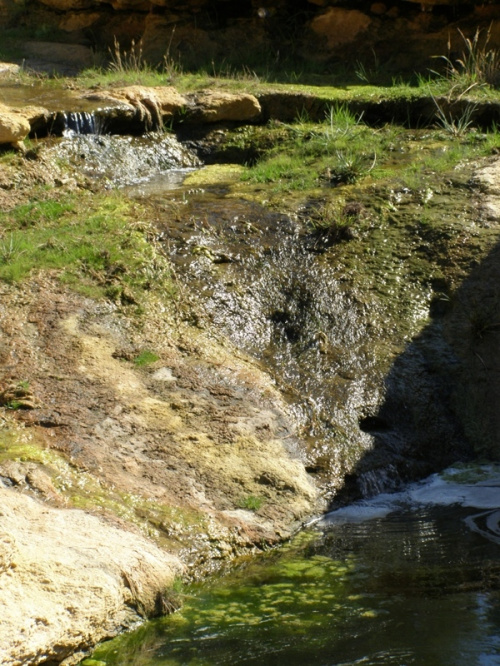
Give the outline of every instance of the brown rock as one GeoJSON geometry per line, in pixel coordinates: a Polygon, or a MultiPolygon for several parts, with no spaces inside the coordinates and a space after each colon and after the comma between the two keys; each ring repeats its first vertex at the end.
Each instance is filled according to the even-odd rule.
{"type": "Polygon", "coordinates": [[[387,11],[387,6],[382,2],[375,2],[371,5],[370,10],[370,12],[375,15],[382,15],[386,13],[387,11]]]}
{"type": "Polygon", "coordinates": [[[28,121],[25,117],[2,105],[0,105],[0,144],[11,144],[16,147],[20,147],[20,143],[27,137],[31,129],[30,123],[28,121]]]}
{"type": "MultiPolygon", "coordinates": [[[[166,60],[175,64],[177,59],[186,56],[192,61],[210,62],[217,54],[217,42],[211,39],[207,31],[200,28],[193,24],[183,25],[178,23],[179,17],[174,14],[159,15],[149,13],[146,18],[144,31],[142,36],[143,50],[145,56],[150,62],[164,64],[166,60]]],[[[218,37],[219,42],[222,37],[222,32],[218,37]]]]}
{"type": "Polygon", "coordinates": [[[98,12],[86,12],[77,11],[73,12],[69,12],[64,14],[59,23],[59,28],[67,32],[73,32],[87,28],[88,28],[95,23],[101,18],[102,14],[98,12]]]}
{"type": "Polygon", "coordinates": [[[257,98],[249,94],[237,94],[214,91],[216,92],[208,91],[208,92],[197,94],[194,99],[194,104],[189,113],[189,121],[210,123],[224,121],[245,122],[250,122],[257,119],[261,113],[261,108],[257,98]]]}
{"type": "Polygon", "coordinates": [[[314,33],[326,39],[327,47],[332,50],[342,45],[351,43],[362,33],[366,31],[371,23],[370,17],[359,11],[335,7],[331,7],[326,11],[312,20],[310,26],[314,33]]]}

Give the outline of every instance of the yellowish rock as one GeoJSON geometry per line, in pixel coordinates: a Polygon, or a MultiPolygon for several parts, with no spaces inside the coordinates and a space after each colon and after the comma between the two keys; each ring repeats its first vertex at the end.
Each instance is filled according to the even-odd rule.
{"type": "Polygon", "coordinates": [[[22,115],[17,113],[2,104],[0,107],[0,144],[11,144],[17,147],[28,135],[31,129],[29,121],[22,115]]]}

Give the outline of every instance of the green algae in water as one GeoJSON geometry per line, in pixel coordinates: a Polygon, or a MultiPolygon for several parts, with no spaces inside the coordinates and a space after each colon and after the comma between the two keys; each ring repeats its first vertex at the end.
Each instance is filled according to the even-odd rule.
{"type": "Polygon", "coordinates": [[[269,553],[208,585],[194,585],[186,590],[184,609],[171,616],[146,624],[133,633],[100,646],[93,657],[111,666],[234,666],[281,666],[369,664],[444,666],[494,665],[500,663],[500,567],[498,546],[467,529],[464,518],[475,510],[452,507],[403,509],[385,517],[360,523],[338,524],[323,531],[306,531],[284,548],[269,553]]]}

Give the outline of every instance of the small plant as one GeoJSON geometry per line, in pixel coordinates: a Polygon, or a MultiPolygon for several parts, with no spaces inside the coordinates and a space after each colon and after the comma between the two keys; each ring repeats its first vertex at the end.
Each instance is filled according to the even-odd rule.
{"type": "Polygon", "coordinates": [[[134,359],[134,364],[139,367],[151,364],[159,360],[159,356],[149,350],[145,350],[140,353],[134,359]]]}
{"type": "Polygon", "coordinates": [[[142,39],[136,44],[132,38],[130,49],[128,50],[122,50],[120,44],[115,35],[113,47],[109,49],[111,60],[108,66],[109,70],[122,73],[135,72],[139,72],[144,69],[147,68],[143,58],[142,39]]]}
{"type": "Polygon", "coordinates": [[[447,114],[444,109],[438,104],[437,100],[433,96],[433,100],[436,106],[436,116],[438,124],[448,133],[457,138],[463,136],[472,125],[475,111],[477,107],[473,104],[467,104],[459,116],[454,117],[449,110],[447,114]]]}
{"type": "Polygon", "coordinates": [[[327,132],[327,138],[342,136],[344,136],[354,127],[360,124],[362,119],[363,114],[362,113],[357,116],[350,111],[345,105],[336,105],[329,108],[326,114],[327,132]]]}
{"type": "Polygon", "coordinates": [[[368,65],[362,61],[356,61],[354,70],[357,78],[361,81],[368,84],[372,83],[380,74],[380,64],[377,56],[374,50],[372,48],[373,60],[373,65],[368,65]]]}
{"type": "Polygon", "coordinates": [[[242,498],[238,503],[238,508],[254,511],[258,511],[263,504],[264,500],[257,496],[253,495],[249,495],[242,498]]]}
{"type": "Polygon", "coordinates": [[[176,26],[175,25],[170,35],[169,40],[163,59],[162,67],[163,71],[171,80],[182,73],[182,69],[179,62],[173,57],[171,53],[172,47],[172,43],[174,38],[176,26]]]}
{"type": "MultiPolygon", "coordinates": [[[[491,25],[483,40],[481,29],[477,28],[473,38],[466,37],[459,29],[458,31],[464,44],[464,49],[460,57],[453,61],[450,55],[437,57],[444,60],[446,69],[445,76],[452,84],[451,92],[458,92],[463,95],[476,86],[490,85],[496,88],[500,83],[500,53],[495,49],[488,48],[491,32],[491,25]]],[[[451,50],[451,44],[448,42],[448,54],[451,50]]]]}
{"type": "Polygon", "coordinates": [[[8,264],[13,258],[23,252],[20,248],[20,244],[13,234],[10,234],[10,238],[0,241],[0,263],[8,264]]]}
{"type": "Polygon", "coordinates": [[[30,389],[30,385],[28,381],[19,381],[18,383],[7,386],[4,390],[0,391],[0,405],[12,410],[27,409],[33,409],[35,406],[35,402],[32,393],[30,389]]]}
{"type": "Polygon", "coordinates": [[[324,176],[332,185],[353,184],[361,177],[370,172],[374,167],[376,163],[376,154],[370,167],[366,167],[366,157],[363,153],[355,152],[348,150],[336,150],[335,159],[326,170],[324,176]]]}
{"type": "Polygon", "coordinates": [[[359,220],[363,212],[363,208],[361,204],[357,202],[352,202],[346,203],[337,200],[335,201],[330,201],[325,204],[314,209],[308,222],[307,225],[311,233],[309,238],[313,240],[310,249],[321,252],[337,243],[354,238],[355,234],[354,227],[354,223],[359,220]]]}

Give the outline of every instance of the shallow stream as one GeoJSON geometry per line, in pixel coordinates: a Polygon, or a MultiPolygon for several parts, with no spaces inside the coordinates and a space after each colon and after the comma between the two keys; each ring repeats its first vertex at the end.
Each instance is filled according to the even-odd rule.
{"type": "Polygon", "coordinates": [[[308,663],[317,666],[349,665],[490,666],[500,664],[500,468],[475,467],[448,470],[443,476],[434,475],[400,493],[366,500],[328,514],[322,523],[301,533],[287,546],[241,565],[227,577],[183,590],[184,607],[178,612],[100,647],[92,658],[109,665],[134,666],[301,666],[308,663]]]}
{"type": "MultiPolygon", "coordinates": [[[[134,140],[101,138],[93,144],[80,143],[66,154],[90,176],[106,177],[153,207],[162,243],[174,267],[179,288],[192,295],[193,323],[225,338],[265,367],[289,402],[291,416],[297,427],[297,440],[305,451],[307,471],[318,475],[327,495],[340,488],[347,474],[357,474],[358,495],[397,489],[461,452],[454,418],[444,402],[457,361],[453,347],[442,335],[441,311],[433,321],[429,314],[435,297],[447,302],[449,286],[465,276],[473,259],[469,236],[478,236],[480,224],[464,179],[436,182],[432,191],[370,187],[343,189],[344,202],[360,209],[350,240],[321,246],[306,220],[319,202],[311,200],[293,214],[267,208],[260,200],[234,192],[228,184],[181,184],[186,171],[197,163],[178,149],[168,136],[144,148],[134,140]],[[110,149],[118,153],[116,173],[99,171],[93,164],[109,164],[108,158],[95,160],[95,151],[110,149]],[[450,445],[437,452],[435,444],[440,438],[450,445]]],[[[243,665],[266,666],[374,664],[460,666],[500,664],[500,470],[488,468],[433,477],[404,491],[349,505],[302,532],[289,545],[240,564],[229,575],[182,590],[183,610],[100,647],[88,664],[190,666],[243,665]]],[[[477,257],[486,250],[477,242],[477,257]]]]}

